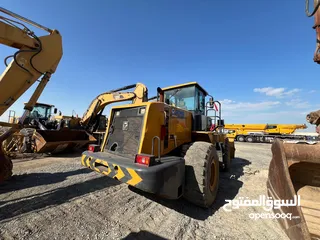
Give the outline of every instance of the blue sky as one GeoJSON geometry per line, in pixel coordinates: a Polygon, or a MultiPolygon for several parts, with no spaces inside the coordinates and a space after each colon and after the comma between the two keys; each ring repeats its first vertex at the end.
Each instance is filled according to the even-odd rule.
{"type": "MultiPolygon", "coordinates": [[[[74,109],[81,117],[94,97],[103,92],[126,85],[138,82],[146,84],[149,89],[149,96],[155,95],[157,86],[163,87],[196,80],[212,95],[223,103],[222,109],[226,123],[305,123],[305,115],[310,111],[320,109],[320,103],[316,101],[319,91],[318,77],[320,73],[320,67],[312,61],[315,45],[315,33],[312,27],[314,18],[307,18],[304,12],[304,0],[288,1],[256,1],[178,0],[174,1],[164,0],[82,1],[44,1],[34,0],[31,5],[29,1],[3,0],[1,6],[50,28],[58,29],[62,33],[64,54],[56,72],[38,101],[54,104],[68,116],[74,109]]],[[[25,101],[31,96],[34,86],[11,107],[20,115],[25,101]]],[[[17,50],[2,46],[0,57],[4,58],[17,50]]],[[[6,121],[8,116],[7,111],[0,119],[6,121]]],[[[6,68],[1,64],[1,72],[6,68]]],[[[314,131],[314,127],[310,127],[308,131],[314,131]]],[[[38,35],[47,34],[41,31],[38,35]]]]}

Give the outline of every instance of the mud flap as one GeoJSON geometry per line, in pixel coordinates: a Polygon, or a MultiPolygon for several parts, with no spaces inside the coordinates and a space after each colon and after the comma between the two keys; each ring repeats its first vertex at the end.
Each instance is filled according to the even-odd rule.
{"type": "Polygon", "coordinates": [[[307,144],[286,143],[282,140],[276,139],[272,146],[272,159],[270,163],[267,185],[268,196],[275,200],[293,200],[295,195],[300,197],[300,206],[281,206],[280,209],[273,209],[274,213],[286,214],[287,216],[291,214],[292,218],[277,218],[282,228],[291,240],[298,240],[303,239],[307,240],[320,237],[320,205],[319,201],[320,197],[320,144],[311,145],[307,144]]]}

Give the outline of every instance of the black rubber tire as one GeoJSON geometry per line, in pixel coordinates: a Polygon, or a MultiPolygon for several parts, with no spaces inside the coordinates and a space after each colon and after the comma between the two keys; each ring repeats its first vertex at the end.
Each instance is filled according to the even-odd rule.
{"type": "Polygon", "coordinates": [[[219,161],[218,157],[217,152],[214,145],[210,143],[206,142],[195,142],[190,145],[184,157],[186,166],[185,169],[185,184],[184,193],[183,197],[188,201],[198,206],[206,208],[210,207],[213,203],[216,197],[219,185],[219,161]]]}
{"type": "Polygon", "coordinates": [[[229,141],[227,137],[224,142],[224,146],[223,159],[223,166],[224,164],[223,171],[225,172],[229,172],[230,170],[231,165],[230,150],[229,141]]]}
{"type": "Polygon", "coordinates": [[[245,140],[244,136],[241,136],[241,135],[237,137],[237,141],[241,142],[245,142],[245,140]]]}
{"type": "Polygon", "coordinates": [[[24,137],[23,143],[21,148],[21,152],[24,153],[32,153],[32,136],[35,130],[34,128],[24,128],[20,130],[20,133],[25,136],[24,137]]]}
{"type": "Polygon", "coordinates": [[[250,143],[254,142],[254,138],[252,136],[248,136],[245,138],[246,142],[252,142],[250,143]]]}

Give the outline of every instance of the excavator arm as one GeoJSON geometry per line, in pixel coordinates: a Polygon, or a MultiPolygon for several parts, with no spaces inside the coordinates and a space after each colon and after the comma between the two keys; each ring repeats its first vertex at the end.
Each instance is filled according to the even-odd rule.
{"type": "Polygon", "coordinates": [[[24,113],[20,119],[18,124],[11,125],[9,129],[0,135],[0,182],[9,179],[12,174],[12,162],[5,154],[2,147],[2,143],[20,128],[22,128],[24,121],[28,114],[33,108],[49,80],[51,76],[55,71],[62,57],[62,38],[60,34],[57,30],[52,30],[12,12],[0,7],[0,12],[4,13],[16,19],[14,20],[0,15],[0,43],[10,47],[18,49],[14,54],[5,58],[5,62],[6,68],[0,77],[0,116],[11,107],[14,102],[33,85],[36,81],[40,82],[25,107],[24,113]],[[39,37],[24,24],[20,22],[27,23],[43,30],[47,31],[49,35],[39,37]],[[13,58],[9,64],[7,60],[13,58]]]}
{"type": "Polygon", "coordinates": [[[141,83],[130,85],[117,89],[106,92],[99,95],[92,101],[87,110],[81,119],[80,123],[86,130],[90,132],[94,132],[98,126],[98,120],[104,109],[108,105],[117,102],[128,101],[132,100],[132,103],[139,103],[148,101],[148,90],[145,85],[141,83]],[[118,92],[120,91],[130,89],[134,88],[133,92],[118,92]]]}
{"type": "Polygon", "coordinates": [[[31,111],[34,105],[38,99],[50,78],[51,74],[55,72],[63,54],[62,49],[62,38],[59,32],[42,26],[34,22],[0,7],[0,11],[10,16],[49,32],[49,35],[38,37],[25,25],[15,20],[10,19],[0,15],[0,43],[18,49],[12,56],[8,56],[5,60],[6,68],[0,78],[0,116],[24,93],[42,76],[40,83],[24,109],[31,111]],[[13,58],[11,62],[7,63],[8,59],[12,57],[13,58]]]}
{"type": "MultiPolygon", "coordinates": [[[[316,49],[314,53],[314,57],[313,59],[316,63],[320,64],[320,7],[320,1],[318,0],[314,0],[313,5],[313,9],[311,13],[309,10],[309,0],[306,0],[305,12],[308,17],[310,17],[314,16],[314,24],[313,29],[317,30],[316,31],[316,49]]],[[[314,111],[309,113],[306,117],[307,122],[308,122],[313,125],[316,125],[316,132],[320,134],[320,110],[316,111],[314,111]]]]}

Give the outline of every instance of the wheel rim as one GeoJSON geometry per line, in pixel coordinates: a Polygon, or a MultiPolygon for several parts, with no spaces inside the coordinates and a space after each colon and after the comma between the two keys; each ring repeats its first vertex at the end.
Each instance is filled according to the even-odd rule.
{"type": "Polygon", "coordinates": [[[217,180],[216,169],[216,165],[214,161],[211,164],[210,170],[211,168],[210,183],[210,190],[213,191],[214,191],[216,184],[217,180]]]}

